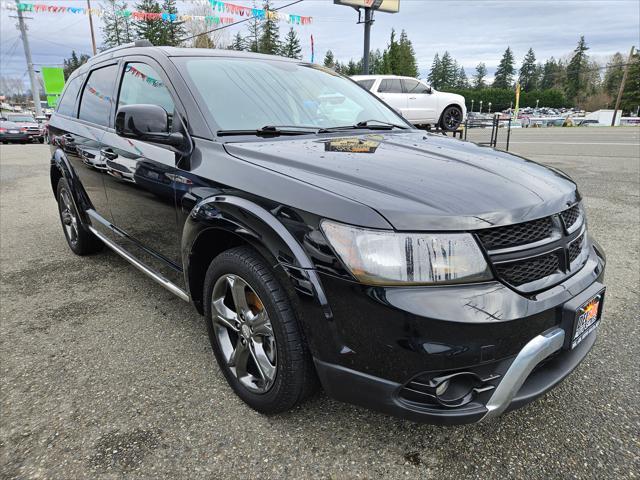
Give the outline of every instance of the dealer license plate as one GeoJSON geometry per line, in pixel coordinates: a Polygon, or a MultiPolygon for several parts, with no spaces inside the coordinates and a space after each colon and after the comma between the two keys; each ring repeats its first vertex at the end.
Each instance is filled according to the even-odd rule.
{"type": "Polygon", "coordinates": [[[583,304],[576,310],[573,335],[571,345],[572,350],[578,345],[591,333],[598,327],[601,318],[604,298],[604,290],[600,292],[583,304]]]}

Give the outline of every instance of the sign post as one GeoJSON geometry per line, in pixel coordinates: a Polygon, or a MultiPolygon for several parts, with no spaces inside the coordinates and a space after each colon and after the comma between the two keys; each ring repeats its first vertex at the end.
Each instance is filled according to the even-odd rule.
{"type": "Polygon", "coordinates": [[[359,19],[358,23],[364,23],[364,40],[363,63],[363,74],[369,74],[370,39],[371,26],[374,22],[373,17],[373,11],[377,10],[390,13],[398,13],[400,0],[334,0],[334,4],[349,6],[355,8],[359,14],[359,19]],[[364,11],[364,21],[360,21],[360,11],[361,7],[364,11]]]}

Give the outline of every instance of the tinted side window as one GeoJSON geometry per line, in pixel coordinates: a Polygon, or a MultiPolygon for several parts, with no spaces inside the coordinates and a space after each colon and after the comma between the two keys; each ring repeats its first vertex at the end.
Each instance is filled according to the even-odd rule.
{"type": "Polygon", "coordinates": [[[82,94],[79,112],[79,118],[93,123],[105,126],[109,126],[109,118],[113,101],[112,93],[117,73],[117,65],[112,65],[95,70],[90,73],[82,94]]]}
{"type": "Polygon", "coordinates": [[[365,80],[360,80],[356,82],[366,90],[370,90],[373,85],[375,82],[375,80],[373,79],[369,79],[365,80]]]}
{"type": "Polygon", "coordinates": [[[378,92],[385,93],[403,93],[402,87],[400,79],[383,79],[380,84],[379,89],[378,87],[378,92]]]}
{"type": "Polygon", "coordinates": [[[417,94],[424,94],[429,93],[428,87],[416,80],[404,79],[403,81],[406,93],[417,94]]]}
{"type": "Polygon", "coordinates": [[[76,117],[75,102],[82,84],[83,75],[78,75],[68,83],[60,100],[57,107],[56,112],[63,115],[76,117]]]}
{"type": "Polygon", "coordinates": [[[164,108],[171,117],[174,110],[174,104],[169,91],[162,81],[160,75],[151,67],[143,63],[128,63],[125,67],[118,102],[118,108],[124,105],[139,104],[151,104],[160,106],[164,108]]]}

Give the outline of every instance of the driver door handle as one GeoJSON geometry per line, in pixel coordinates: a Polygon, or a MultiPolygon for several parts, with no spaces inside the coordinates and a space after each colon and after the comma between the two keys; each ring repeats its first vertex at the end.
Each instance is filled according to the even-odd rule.
{"type": "Polygon", "coordinates": [[[413,100],[417,98],[418,97],[413,96],[415,97],[409,97],[410,100],[413,100]]]}
{"type": "Polygon", "coordinates": [[[104,148],[100,150],[101,155],[110,160],[114,160],[119,156],[110,148],[104,148]]]}

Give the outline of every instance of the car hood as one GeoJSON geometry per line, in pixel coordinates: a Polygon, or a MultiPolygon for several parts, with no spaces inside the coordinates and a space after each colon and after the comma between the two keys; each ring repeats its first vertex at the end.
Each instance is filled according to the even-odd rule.
{"type": "Polygon", "coordinates": [[[13,122],[22,127],[38,127],[39,129],[39,124],[32,122],[13,122]]]}
{"type": "Polygon", "coordinates": [[[395,133],[351,135],[320,138],[282,138],[274,140],[226,143],[225,148],[233,156],[359,202],[373,208],[397,230],[468,230],[522,222],[559,212],[579,199],[575,183],[563,173],[514,155],[451,138],[412,131],[395,133]]]}

